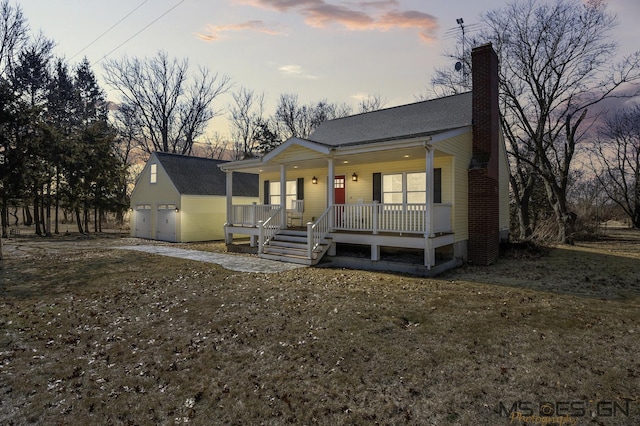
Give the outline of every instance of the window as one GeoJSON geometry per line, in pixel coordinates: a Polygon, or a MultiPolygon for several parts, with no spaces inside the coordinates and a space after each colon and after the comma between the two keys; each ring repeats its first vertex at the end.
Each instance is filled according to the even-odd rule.
{"type": "MultiPolygon", "coordinates": [[[[292,201],[297,199],[297,181],[293,180],[294,181],[286,181],[286,201],[285,205],[288,210],[292,206],[292,201]]],[[[279,205],[281,200],[280,195],[280,181],[274,182],[269,182],[269,204],[274,205],[279,205]]]]}
{"type": "Polygon", "coordinates": [[[423,173],[406,173],[407,203],[412,204],[422,204],[426,203],[426,173],[422,172],[423,173]]]}
{"type": "MultiPolygon", "coordinates": [[[[404,199],[409,203],[422,203],[426,202],[426,177],[424,172],[410,173],[400,173],[384,175],[378,172],[373,174],[373,183],[372,187],[373,191],[372,200],[384,203],[402,203],[404,199]]],[[[433,203],[442,203],[442,168],[434,168],[433,203]]]]}
{"type": "Polygon", "coordinates": [[[413,173],[403,173],[382,175],[382,179],[383,203],[392,204],[400,204],[405,203],[413,204],[417,203],[422,204],[426,202],[426,176],[425,172],[417,172],[413,173]]]}
{"type": "MultiPolygon", "coordinates": [[[[413,204],[422,204],[426,203],[426,172],[408,172],[406,173],[386,174],[382,176],[382,202],[389,204],[400,204],[404,203],[413,204]]],[[[434,203],[441,203],[441,169],[434,169],[434,203]]]]}
{"type": "Polygon", "coordinates": [[[387,175],[383,175],[382,182],[383,197],[382,202],[386,204],[403,204],[403,174],[389,174],[387,175]]]}
{"type": "Polygon", "coordinates": [[[150,183],[152,184],[157,183],[157,164],[151,164],[150,169],[150,183]]]}

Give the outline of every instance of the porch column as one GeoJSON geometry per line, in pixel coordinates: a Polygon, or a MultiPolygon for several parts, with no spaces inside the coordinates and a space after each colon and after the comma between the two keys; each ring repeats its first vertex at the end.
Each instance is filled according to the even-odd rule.
{"type": "Polygon", "coordinates": [[[425,238],[434,237],[433,231],[433,220],[434,198],[434,152],[433,147],[429,144],[425,145],[426,157],[426,198],[425,221],[425,238]]]}
{"type": "Polygon", "coordinates": [[[432,248],[430,238],[435,236],[432,231],[433,227],[434,192],[434,151],[432,145],[428,144],[425,144],[426,160],[426,197],[425,220],[425,242],[424,263],[429,270],[435,263],[435,252],[432,248]]]}
{"type": "Polygon", "coordinates": [[[335,179],[334,162],[333,158],[328,158],[328,168],[327,191],[327,196],[328,208],[332,208],[329,214],[329,229],[333,230],[334,225],[333,208],[335,202],[334,181],[335,179]]]}
{"type": "Polygon", "coordinates": [[[281,218],[281,228],[286,230],[287,226],[287,217],[286,194],[286,169],[284,164],[280,164],[280,196],[281,218]]]}
{"type": "MultiPolygon", "coordinates": [[[[233,171],[227,171],[226,174],[226,225],[232,226],[234,223],[232,204],[233,190],[232,192],[233,184],[233,171]]],[[[232,244],[233,237],[225,232],[225,240],[226,244],[232,244]]]]}

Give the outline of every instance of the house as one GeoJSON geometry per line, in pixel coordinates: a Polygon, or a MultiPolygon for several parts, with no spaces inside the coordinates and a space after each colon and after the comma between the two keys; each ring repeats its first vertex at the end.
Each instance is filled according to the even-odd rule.
{"type": "MultiPolygon", "coordinates": [[[[218,166],[225,161],[158,152],[153,152],[140,175],[131,196],[130,207],[131,236],[173,242],[183,242],[219,240],[224,239],[224,226],[226,218],[227,188],[225,175],[218,166]]],[[[250,204],[258,201],[258,177],[254,174],[236,173],[233,191],[233,202],[239,204],[250,204]]]]}
{"type": "Polygon", "coordinates": [[[508,238],[508,164],[500,126],[498,103],[498,61],[493,48],[488,44],[473,49],[473,88],[472,92],[355,115],[325,122],[306,139],[292,138],[260,158],[224,163],[219,166],[227,175],[227,185],[235,184],[238,173],[257,173],[260,180],[260,204],[251,206],[234,204],[228,196],[228,214],[225,229],[226,240],[229,245],[236,234],[248,235],[261,257],[314,265],[325,255],[334,256],[337,248],[344,245],[366,247],[370,254],[363,267],[378,269],[389,268],[381,259],[381,250],[390,247],[421,252],[422,269],[439,271],[457,265],[466,260],[479,264],[490,264],[497,258],[500,239],[508,238]]]}

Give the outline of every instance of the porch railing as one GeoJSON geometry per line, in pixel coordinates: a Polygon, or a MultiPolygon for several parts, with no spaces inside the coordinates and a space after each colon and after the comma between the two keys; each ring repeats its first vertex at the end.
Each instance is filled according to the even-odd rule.
{"type": "Polygon", "coordinates": [[[258,241],[258,252],[263,254],[263,249],[265,245],[279,231],[282,225],[281,213],[281,208],[278,207],[277,209],[273,210],[270,216],[264,221],[260,220],[257,224],[259,232],[258,241]]]}
{"type": "MultiPolygon", "coordinates": [[[[426,232],[426,204],[390,204],[374,203],[372,204],[338,204],[325,211],[315,223],[313,230],[313,251],[329,231],[329,210],[333,216],[333,230],[372,232],[376,234],[380,232],[413,233],[418,234],[426,232]]],[[[231,215],[227,223],[234,226],[258,227],[261,221],[267,239],[272,237],[275,232],[275,228],[282,227],[281,218],[278,214],[281,210],[280,205],[267,205],[252,204],[248,205],[233,205],[231,209],[231,215]]],[[[434,204],[432,212],[432,233],[452,232],[452,204],[434,204]]]]}
{"type": "Polygon", "coordinates": [[[307,225],[307,233],[308,255],[309,259],[313,259],[313,253],[320,245],[330,231],[330,215],[332,210],[328,207],[319,218],[313,223],[309,222],[307,225]]]}
{"type": "MultiPolygon", "coordinates": [[[[349,231],[364,231],[376,234],[380,232],[421,233],[426,233],[426,204],[385,204],[375,203],[373,204],[339,204],[333,206],[334,222],[334,229],[349,231]]],[[[451,231],[451,204],[434,204],[433,215],[433,228],[431,232],[435,233],[451,231]]]]}
{"type": "Polygon", "coordinates": [[[227,223],[236,226],[257,227],[259,221],[265,222],[273,215],[273,211],[281,209],[279,205],[263,205],[254,203],[247,205],[232,205],[230,214],[232,215],[227,219],[227,223]]]}
{"type": "Polygon", "coordinates": [[[452,224],[452,219],[451,215],[452,211],[452,204],[433,204],[433,226],[432,233],[452,232],[453,229],[452,224]]]}

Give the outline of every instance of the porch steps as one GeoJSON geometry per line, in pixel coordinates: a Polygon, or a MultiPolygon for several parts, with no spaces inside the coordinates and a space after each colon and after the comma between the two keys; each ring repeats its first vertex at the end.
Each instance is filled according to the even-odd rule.
{"type": "Polygon", "coordinates": [[[307,233],[303,231],[284,229],[277,234],[264,246],[263,251],[259,256],[263,258],[287,262],[308,265],[316,265],[328,249],[331,243],[331,239],[325,239],[319,247],[312,254],[312,259],[308,257],[307,233]]]}

